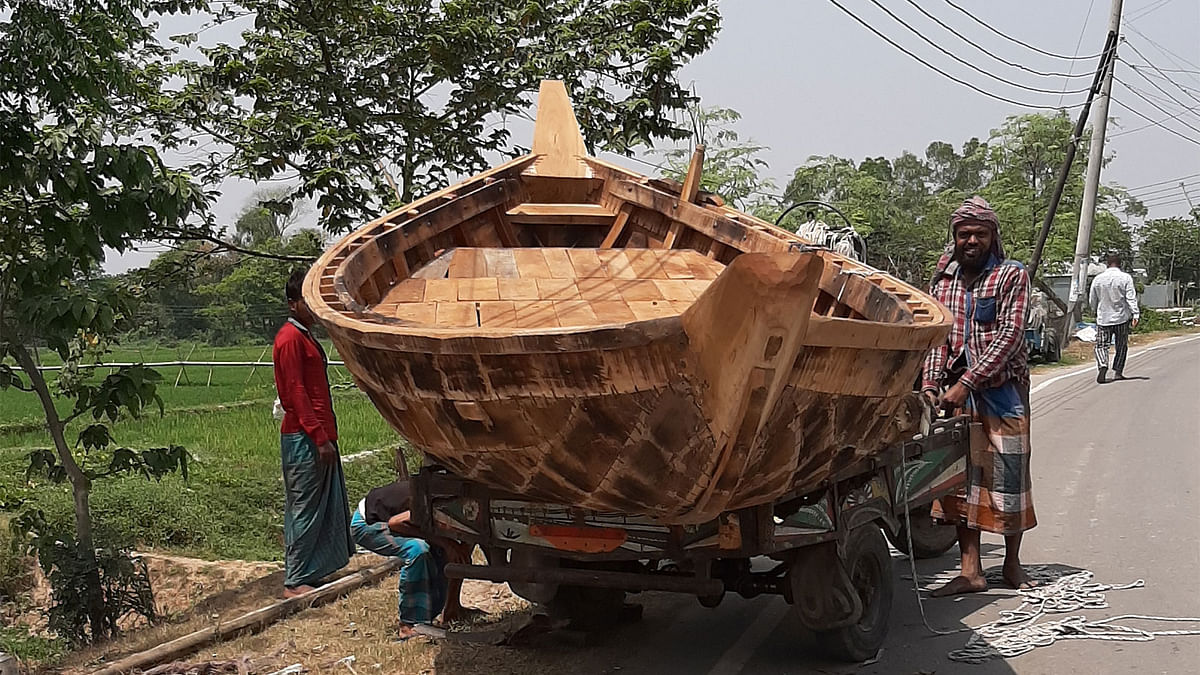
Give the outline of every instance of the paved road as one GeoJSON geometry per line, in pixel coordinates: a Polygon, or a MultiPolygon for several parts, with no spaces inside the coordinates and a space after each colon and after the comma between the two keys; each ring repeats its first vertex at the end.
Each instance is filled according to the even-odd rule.
{"type": "MultiPolygon", "coordinates": [[[[1097,386],[1091,368],[1035,378],[1033,395],[1034,499],[1040,525],[1027,536],[1023,559],[1032,564],[1053,564],[1092,570],[1098,581],[1118,583],[1144,578],[1146,588],[1109,593],[1110,609],[1085,612],[1089,619],[1128,613],[1200,617],[1200,388],[1200,335],[1133,350],[1126,373],[1138,379],[1097,386]]],[[[1003,673],[1192,673],[1200,671],[1200,637],[1163,637],[1149,643],[1065,641],[1014,659],[973,666],[948,661],[946,653],[962,645],[968,634],[934,638],[922,627],[904,559],[894,558],[897,587],[890,634],[878,663],[849,668],[805,654],[806,637],[780,598],[761,598],[748,602],[733,595],[714,611],[701,608],[694,600],[669,596],[645,597],[645,618],[586,654],[587,665],[618,673],[708,673],[713,675],[797,673],[966,673],[984,675],[1003,673]]],[[[995,620],[999,611],[1020,604],[1011,591],[996,590],[976,596],[925,601],[931,623],[942,628],[959,628],[995,620]]],[[[1001,538],[984,535],[985,567],[1000,566],[1003,550],[1001,538]]],[[[921,576],[955,570],[955,554],[919,564],[921,576]]]]}

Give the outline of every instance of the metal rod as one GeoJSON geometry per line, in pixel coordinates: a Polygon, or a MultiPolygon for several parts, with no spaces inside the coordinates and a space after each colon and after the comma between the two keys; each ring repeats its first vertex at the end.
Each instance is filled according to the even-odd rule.
{"type": "Polygon", "coordinates": [[[721,580],[662,574],[644,574],[576,569],[552,568],[502,567],[456,564],[451,563],[445,566],[445,576],[456,579],[469,578],[497,582],[540,583],[617,589],[631,591],[659,591],[685,593],[700,596],[719,595],[726,590],[721,580]]]}

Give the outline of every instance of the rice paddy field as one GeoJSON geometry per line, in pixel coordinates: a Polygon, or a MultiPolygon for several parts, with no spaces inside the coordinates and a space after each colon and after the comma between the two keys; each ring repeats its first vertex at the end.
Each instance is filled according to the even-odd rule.
{"type": "MultiPolygon", "coordinates": [[[[188,481],[175,474],[158,481],[132,476],[97,480],[90,500],[97,531],[110,540],[152,550],[209,559],[282,560],[282,494],[278,423],[271,415],[275,392],[271,367],[157,367],[163,379],[158,388],[165,412],[150,411],[138,419],[123,419],[111,429],[118,445],[136,450],[173,444],[185,447],[193,457],[188,481]]],[[[26,500],[21,506],[8,505],[10,518],[19,509],[34,507],[43,510],[51,521],[71,522],[70,488],[38,477],[26,478],[29,451],[51,446],[36,395],[11,389],[0,391],[0,496],[18,494],[26,500]]],[[[394,479],[394,451],[401,441],[341,367],[330,367],[342,456],[359,455],[344,463],[349,498],[356,502],[368,489],[394,479]]],[[[161,348],[142,344],[118,348],[105,356],[105,362],[208,361],[271,361],[263,346],[161,348]]],[[[83,423],[74,423],[66,434],[72,443],[83,423]]],[[[43,365],[55,365],[58,357],[42,352],[43,365]]],[[[69,411],[69,401],[59,401],[61,411],[69,411]]],[[[330,359],[337,360],[336,352],[329,346],[330,359]]],[[[98,369],[95,376],[102,377],[108,370],[98,369]]]]}

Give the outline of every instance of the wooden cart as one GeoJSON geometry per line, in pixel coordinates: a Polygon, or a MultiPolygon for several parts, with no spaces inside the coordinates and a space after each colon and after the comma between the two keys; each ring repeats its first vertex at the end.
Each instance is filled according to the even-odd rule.
{"type": "Polygon", "coordinates": [[[858,662],[874,655],[886,636],[893,589],[892,566],[885,535],[904,551],[911,547],[918,558],[942,554],[954,544],[954,528],[932,524],[927,504],[956,487],[963,474],[969,432],[967,419],[960,417],[934,422],[926,433],[895,445],[828,478],[816,489],[758,506],[725,513],[701,525],[662,525],[649,518],[588,511],[568,506],[532,501],[466,481],[436,466],[423,468],[413,479],[413,519],[423,531],[480,545],[487,555],[488,565],[447,565],[447,576],[509,583],[516,594],[566,616],[575,627],[585,629],[617,621],[629,592],[660,591],[693,594],[703,606],[716,607],[730,592],[749,598],[764,594],[778,594],[790,603],[803,624],[817,633],[823,649],[834,657],[858,662]],[[905,528],[905,495],[913,525],[911,535],[905,528]]]}

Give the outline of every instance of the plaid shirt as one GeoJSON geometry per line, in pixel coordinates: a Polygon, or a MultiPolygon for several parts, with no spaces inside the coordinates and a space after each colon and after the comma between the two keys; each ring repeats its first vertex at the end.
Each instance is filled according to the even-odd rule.
{"type": "Polygon", "coordinates": [[[1027,316],[1030,280],[1022,264],[1013,260],[997,261],[994,256],[970,288],[963,283],[957,263],[952,263],[934,283],[931,293],[954,313],[955,321],[947,342],[932,350],[924,364],[923,389],[938,389],[945,378],[947,366],[965,349],[967,369],[959,381],[972,390],[998,386],[1009,380],[1025,383],[1029,381],[1028,356],[1024,333],[1027,316]]]}

